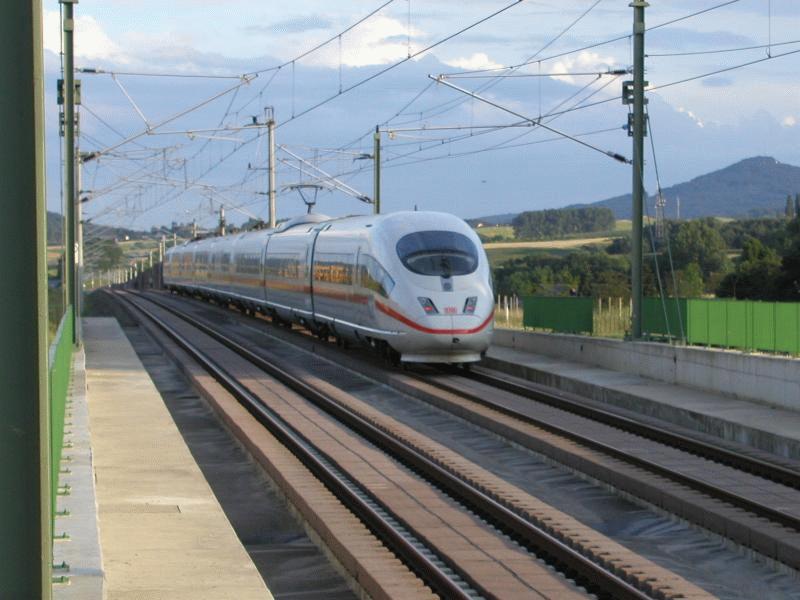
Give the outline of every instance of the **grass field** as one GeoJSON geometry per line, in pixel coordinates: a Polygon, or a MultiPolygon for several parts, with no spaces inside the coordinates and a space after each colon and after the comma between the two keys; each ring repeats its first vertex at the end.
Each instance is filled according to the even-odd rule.
{"type": "MultiPolygon", "coordinates": [[[[474,230],[485,243],[494,243],[511,242],[516,241],[513,227],[509,225],[500,225],[496,226],[483,226],[474,230]],[[487,240],[492,240],[492,242],[487,242],[487,240]]],[[[632,221],[624,219],[616,220],[614,229],[606,231],[591,232],[592,237],[615,237],[631,231],[632,227],[632,221]]],[[[578,233],[561,236],[553,239],[564,240],[582,239],[587,237],[587,233],[578,233]]],[[[544,240],[530,240],[533,241],[551,241],[546,239],[544,240]]]]}
{"type": "Polygon", "coordinates": [[[586,245],[606,245],[612,242],[613,237],[595,237],[587,238],[582,238],[551,240],[511,242],[493,242],[484,244],[485,250],[494,249],[527,249],[531,248],[540,249],[572,249],[586,245]]]}
{"type": "Polygon", "coordinates": [[[495,242],[483,244],[491,265],[496,266],[508,260],[541,254],[563,256],[584,246],[604,246],[610,244],[613,237],[596,237],[594,238],[584,238],[522,242],[495,242]]]}
{"type": "Polygon", "coordinates": [[[575,250],[568,248],[564,249],[546,248],[509,248],[501,247],[497,248],[486,249],[490,264],[493,267],[497,266],[504,262],[509,260],[531,256],[547,254],[553,256],[564,256],[575,250]]]}
{"type": "Polygon", "coordinates": [[[487,226],[474,229],[482,240],[500,238],[510,240],[514,240],[514,231],[512,226],[504,225],[500,225],[496,226],[487,226]]]}

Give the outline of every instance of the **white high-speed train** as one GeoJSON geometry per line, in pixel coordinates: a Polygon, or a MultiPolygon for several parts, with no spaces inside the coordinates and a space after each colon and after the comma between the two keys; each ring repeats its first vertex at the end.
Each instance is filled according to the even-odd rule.
{"type": "Polygon", "coordinates": [[[313,213],[287,221],[276,228],[189,242],[168,251],[164,262],[163,280],[168,289],[188,292],[269,314],[283,322],[298,322],[320,335],[366,343],[403,362],[465,363],[478,361],[489,346],[493,325],[494,304],[489,263],[478,237],[464,221],[450,214],[430,212],[400,212],[389,214],[332,219],[313,213]]]}

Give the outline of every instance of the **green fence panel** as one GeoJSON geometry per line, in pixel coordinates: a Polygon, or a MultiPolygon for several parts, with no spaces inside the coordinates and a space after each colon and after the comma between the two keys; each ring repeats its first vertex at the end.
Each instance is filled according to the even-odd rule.
{"type": "Polygon", "coordinates": [[[726,339],[725,346],[744,349],[749,347],[748,330],[747,323],[748,325],[749,302],[743,302],[728,300],[723,301],[716,301],[725,306],[726,339]]]}
{"type": "Polygon", "coordinates": [[[727,325],[725,305],[724,301],[722,302],[717,302],[710,300],[705,300],[706,305],[708,324],[708,344],[710,345],[723,347],[727,345],[727,325]]]}
{"type": "Polygon", "coordinates": [[[642,308],[643,331],[645,335],[660,335],[680,338],[686,333],[687,315],[687,299],[666,298],[662,303],[661,298],[644,298],[642,308]]]}
{"type": "Polygon", "coordinates": [[[591,333],[593,329],[593,310],[594,302],[593,298],[581,297],[523,297],[523,327],[550,329],[557,332],[572,333],[591,333]]]}
{"type": "Polygon", "coordinates": [[[775,303],[775,321],[776,325],[775,336],[775,350],[779,352],[784,352],[796,354],[800,352],[800,303],[775,303]]]}
{"type": "Polygon", "coordinates": [[[752,303],[753,317],[753,349],[767,351],[775,351],[776,324],[775,315],[776,303],[756,302],[752,303]]]}
{"type": "Polygon", "coordinates": [[[62,452],[66,401],[71,373],[71,363],[73,347],[73,322],[71,310],[69,306],[62,320],[50,353],[49,376],[49,385],[51,416],[51,459],[52,505],[55,512],[58,481],[62,452]]]}
{"type": "Polygon", "coordinates": [[[691,299],[687,301],[687,342],[692,344],[709,345],[709,340],[708,301],[697,299],[691,299]]]}
{"type": "MultiPolygon", "coordinates": [[[[660,298],[645,298],[642,306],[643,332],[648,335],[680,337],[681,323],[684,327],[686,343],[691,344],[794,354],[800,354],[800,303],[779,303],[717,299],[667,299],[663,304],[660,298]]],[[[593,318],[594,300],[590,298],[558,297],[525,297],[523,301],[523,323],[525,327],[549,329],[557,332],[574,333],[594,333],[593,318]]]]}

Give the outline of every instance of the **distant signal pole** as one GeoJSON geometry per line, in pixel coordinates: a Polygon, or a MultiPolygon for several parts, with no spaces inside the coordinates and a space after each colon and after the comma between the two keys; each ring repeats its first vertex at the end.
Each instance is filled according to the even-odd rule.
{"type": "Polygon", "coordinates": [[[633,104],[633,111],[629,116],[629,135],[633,135],[632,196],[632,248],[631,265],[632,269],[631,286],[632,308],[631,336],[635,341],[642,338],[642,308],[643,302],[642,279],[643,241],[643,203],[644,199],[643,164],[644,138],[646,134],[644,110],[646,102],[643,90],[647,84],[644,79],[644,55],[645,9],[650,4],[644,0],[634,0],[628,5],[634,9],[633,36],[633,51],[634,55],[633,82],[623,82],[623,103],[633,104]]]}
{"type": "Polygon", "coordinates": [[[381,167],[380,164],[381,160],[380,156],[381,148],[381,135],[379,127],[376,125],[374,136],[374,149],[373,153],[374,167],[374,181],[373,204],[373,208],[374,214],[380,214],[380,194],[381,190],[380,171],[381,167]]]}
{"type": "Polygon", "coordinates": [[[269,156],[268,189],[269,199],[268,214],[269,228],[276,228],[276,195],[275,152],[275,130],[276,124],[274,116],[274,109],[270,108],[269,118],[267,122],[268,128],[269,156]]]}

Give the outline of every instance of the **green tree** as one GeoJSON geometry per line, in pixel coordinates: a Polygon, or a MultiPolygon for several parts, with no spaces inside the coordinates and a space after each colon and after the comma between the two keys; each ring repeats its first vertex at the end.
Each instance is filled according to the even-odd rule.
{"type": "Polygon", "coordinates": [[[517,239],[536,239],[561,237],[572,234],[602,231],[609,231],[615,227],[615,219],[612,211],[604,207],[581,207],[522,212],[513,219],[512,223],[517,239]]]}
{"type": "Polygon", "coordinates": [[[113,269],[121,265],[124,258],[124,254],[122,248],[112,240],[103,240],[99,245],[97,249],[96,267],[100,270],[108,270],[113,269]]]}
{"type": "MultiPolygon", "coordinates": [[[[778,299],[790,301],[800,301],[800,212],[787,226],[787,231],[790,241],[789,249],[785,252],[782,258],[777,280],[775,294],[778,299]]],[[[800,193],[797,198],[800,202],[800,193]]]]}
{"type": "Polygon", "coordinates": [[[791,194],[789,194],[786,200],[785,215],[787,219],[792,220],[795,216],[795,207],[794,200],[791,194]]]}
{"type": "Polygon", "coordinates": [[[672,226],[670,232],[670,242],[674,269],[681,270],[693,263],[699,266],[705,280],[713,273],[727,270],[730,266],[730,262],[727,256],[727,247],[725,242],[713,221],[709,219],[681,222],[672,226]]]}
{"type": "Polygon", "coordinates": [[[781,266],[781,261],[776,252],[766,247],[757,239],[750,237],[745,241],[742,254],[737,261],[735,270],[724,278],[720,283],[717,294],[722,297],[733,297],[741,299],[773,299],[776,293],[776,286],[781,266]]]}
{"type": "Polygon", "coordinates": [[[532,295],[536,292],[538,285],[531,276],[531,273],[527,271],[517,271],[508,278],[507,285],[504,290],[504,293],[514,294],[519,296],[532,295]]]}
{"type": "MultiPolygon", "coordinates": [[[[701,296],[704,291],[704,282],[700,268],[696,263],[691,263],[681,270],[675,272],[675,281],[676,285],[675,296],[683,298],[696,298],[701,296]]],[[[668,284],[666,288],[671,288],[668,284]]]]}

